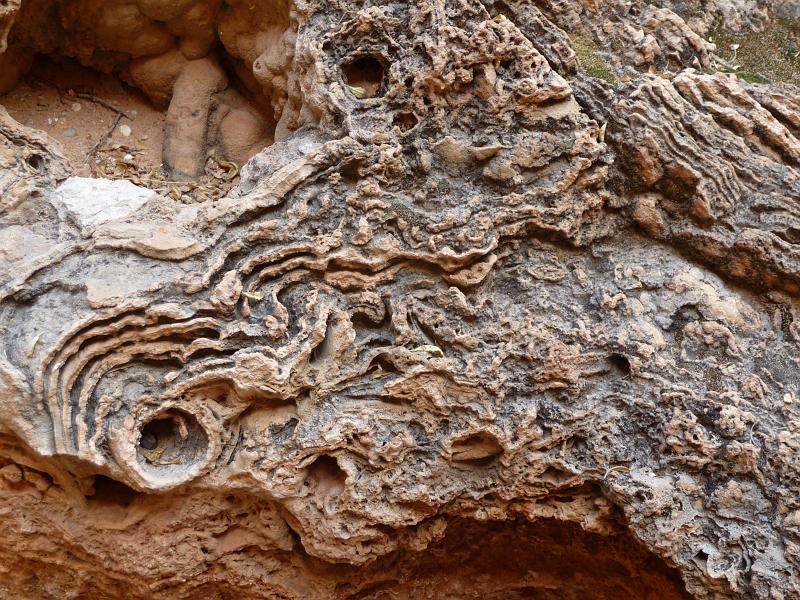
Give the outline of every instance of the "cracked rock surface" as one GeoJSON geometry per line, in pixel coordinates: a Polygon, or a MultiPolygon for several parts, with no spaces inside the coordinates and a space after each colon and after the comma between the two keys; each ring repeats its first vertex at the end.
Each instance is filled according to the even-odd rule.
{"type": "Polygon", "coordinates": [[[786,31],[800,30],[790,2],[524,0],[287,1],[11,0],[0,3],[0,64],[22,65],[32,52],[76,57],[88,66],[116,73],[168,108],[165,153],[186,174],[215,133],[214,119],[233,73],[271,113],[275,141],[247,162],[236,191],[216,201],[187,205],[134,186],[73,178],[57,141],[0,115],[0,596],[27,598],[491,598],[800,599],[800,251],[800,89],[787,82],[751,83],[725,63],[707,31],[721,17],[737,30],[761,31],[778,18],[786,31]]]}

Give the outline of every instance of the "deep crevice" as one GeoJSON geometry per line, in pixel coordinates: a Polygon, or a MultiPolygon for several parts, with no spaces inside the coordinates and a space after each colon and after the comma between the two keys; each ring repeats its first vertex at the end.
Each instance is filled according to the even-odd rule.
{"type": "MultiPolygon", "coordinates": [[[[457,598],[461,600],[617,600],[621,598],[647,598],[651,600],[686,600],[690,598],[677,571],[651,552],[628,531],[620,527],[612,536],[586,532],[576,523],[551,519],[529,521],[482,522],[463,519],[450,519],[443,539],[433,543],[420,552],[401,550],[361,569],[336,565],[339,580],[361,580],[360,588],[346,584],[337,585],[337,597],[349,600],[387,600],[391,598],[457,598]]],[[[320,574],[332,572],[334,567],[315,566],[320,574]]]]}
{"type": "Polygon", "coordinates": [[[93,493],[87,499],[90,505],[109,505],[128,506],[137,498],[143,494],[133,489],[121,482],[104,475],[95,475],[93,483],[93,493]]]}

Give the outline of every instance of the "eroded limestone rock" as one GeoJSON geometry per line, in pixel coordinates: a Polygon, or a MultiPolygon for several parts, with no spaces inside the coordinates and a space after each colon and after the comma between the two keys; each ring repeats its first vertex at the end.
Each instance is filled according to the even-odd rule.
{"type": "MultiPolygon", "coordinates": [[[[105,3],[89,21],[90,44],[63,25],[59,45],[109,51],[102,19],[125,17],[139,36],[126,51],[131,74],[166,72],[164,81],[190,80],[210,34],[203,24],[216,23],[223,44],[276,111],[277,141],[247,163],[236,194],[190,207],[160,195],[92,227],[81,227],[54,190],[68,176],[56,143],[0,114],[0,514],[0,591],[29,597],[234,598],[792,598],[800,596],[800,392],[796,354],[798,275],[796,205],[800,199],[800,94],[791,84],[753,85],[728,74],[702,72],[709,49],[679,12],[632,3],[556,0],[539,3],[423,0],[398,3],[105,3]],[[597,46],[610,77],[594,77],[573,47],[578,35],[599,45],[606,30],[634,33],[647,26],[652,57],[597,46]]],[[[226,72],[218,71],[193,105],[190,84],[165,95],[176,131],[186,124],[181,117],[224,91],[226,72]]]]}

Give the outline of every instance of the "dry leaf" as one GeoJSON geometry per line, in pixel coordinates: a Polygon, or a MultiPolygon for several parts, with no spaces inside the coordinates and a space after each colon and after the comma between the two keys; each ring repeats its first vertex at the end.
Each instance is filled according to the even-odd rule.
{"type": "Polygon", "coordinates": [[[411,352],[418,353],[426,353],[432,357],[444,357],[443,351],[438,347],[434,345],[422,345],[412,349],[411,352]]]}
{"type": "Polygon", "coordinates": [[[362,99],[366,97],[366,92],[365,88],[361,87],[346,85],[354,97],[358,99],[362,99]]]}
{"type": "Polygon", "coordinates": [[[30,358],[34,355],[35,348],[39,341],[41,334],[39,333],[34,337],[29,345],[25,349],[25,353],[28,358],[30,358]]]}

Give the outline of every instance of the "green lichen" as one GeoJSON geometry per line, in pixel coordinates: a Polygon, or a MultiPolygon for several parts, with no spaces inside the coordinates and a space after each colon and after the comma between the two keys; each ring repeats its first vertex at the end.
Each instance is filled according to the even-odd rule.
{"type": "Polygon", "coordinates": [[[600,53],[601,49],[594,41],[580,34],[574,33],[570,35],[571,45],[576,54],[581,66],[589,76],[604,80],[612,84],[616,83],[617,79],[609,66],[600,53]]]}
{"type": "Polygon", "coordinates": [[[761,32],[748,32],[734,33],[727,30],[723,23],[719,22],[709,31],[708,37],[717,47],[715,54],[738,67],[735,71],[722,66],[720,70],[734,73],[741,79],[753,83],[785,82],[800,86],[800,19],[781,19],[772,23],[761,32]],[[732,48],[738,44],[737,50],[732,48]]]}
{"type": "Polygon", "coordinates": [[[735,73],[738,78],[749,83],[753,83],[766,84],[770,83],[770,80],[764,76],[758,73],[754,73],[746,71],[736,71],[735,73]]]}

